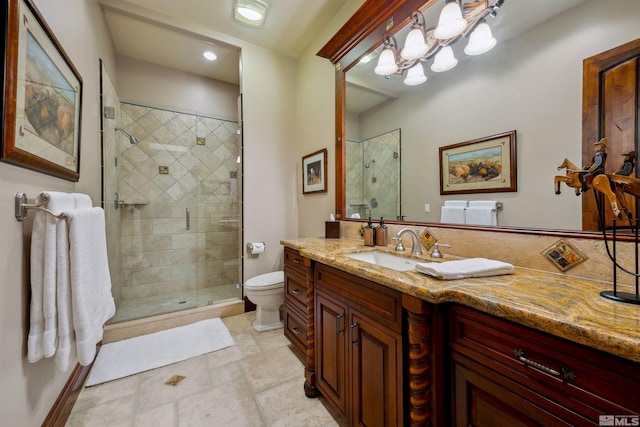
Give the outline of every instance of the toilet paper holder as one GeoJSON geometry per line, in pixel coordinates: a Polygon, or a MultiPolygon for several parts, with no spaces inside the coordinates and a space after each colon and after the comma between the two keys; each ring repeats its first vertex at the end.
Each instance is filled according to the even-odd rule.
{"type": "Polygon", "coordinates": [[[266,247],[266,246],[265,242],[250,242],[246,244],[248,251],[252,254],[258,254],[263,253],[266,247]]]}

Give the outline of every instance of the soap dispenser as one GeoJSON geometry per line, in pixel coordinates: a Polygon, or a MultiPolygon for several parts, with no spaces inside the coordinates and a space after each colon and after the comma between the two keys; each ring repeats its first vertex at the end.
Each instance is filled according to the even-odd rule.
{"type": "Polygon", "coordinates": [[[383,218],[381,216],[379,225],[375,229],[375,244],[379,246],[386,246],[387,244],[387,227],[384,223],[383,218]]]}
{"type": "Polygon", "coordinates": [[[375,246],[375,230],[371,222],[371,217],[369,217],[368,222],[364,229],[364,245],[367,246],[375,246]]]}

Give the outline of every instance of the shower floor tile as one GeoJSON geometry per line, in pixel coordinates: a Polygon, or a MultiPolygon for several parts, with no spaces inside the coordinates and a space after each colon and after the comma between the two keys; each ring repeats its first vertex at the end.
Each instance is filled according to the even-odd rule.
{"type": "Polygon", "coordinates": [[[108,321],[108,324],[112,324],[185,310],[240,299],[240,291],[235,284],[230,284],[196,290],[184,291],[134,299],[124,300],[117,304],[116,313],[113,318],[108,321]]]}
{"type": "Polygon", "coordinates": [[[322,398],[310,399],[303,394],[304,366],[283,334],[283,329],[261,333],[256,332],[251,326],[255,311],[223,319],[235,341],[234,346],[174,364],[82,390],[66,424],[67,427],[121,426],[140,427],[217,426],[242,427],[291,426],[322,427],[339,426],[344,424],[335,420],[325,406],[322,398]],[[173,375],[182,375],[187,377],[176,386],[164,385],[165,381],[173,375]]]}

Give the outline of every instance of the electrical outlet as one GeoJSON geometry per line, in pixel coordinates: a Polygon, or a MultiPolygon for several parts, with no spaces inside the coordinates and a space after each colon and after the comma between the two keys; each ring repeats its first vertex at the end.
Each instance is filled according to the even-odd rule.
{"type": "Polygon", "coordinates": [[[430,211],[430,204],[424,204],[424,211],[425,213],[429,213],[430,211]]]}

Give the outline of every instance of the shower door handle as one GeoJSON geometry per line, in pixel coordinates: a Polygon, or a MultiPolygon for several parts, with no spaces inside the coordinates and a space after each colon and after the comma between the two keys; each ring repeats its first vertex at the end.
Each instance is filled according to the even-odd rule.
{"type": "Polygon", "coordinates": [[[190,230],[190,212],[191,214],[190,208],[186,208],[186,230],[190,230]]]}

